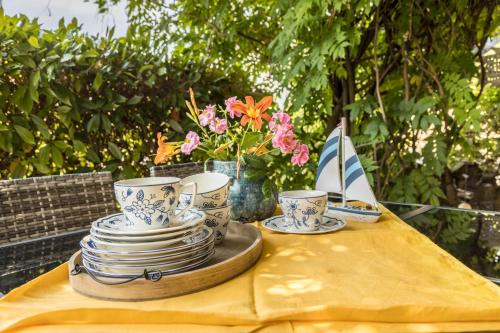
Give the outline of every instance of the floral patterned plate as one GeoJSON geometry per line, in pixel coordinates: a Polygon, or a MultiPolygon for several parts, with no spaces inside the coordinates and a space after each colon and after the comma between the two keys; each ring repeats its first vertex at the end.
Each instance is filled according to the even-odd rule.
{"type": "Polygon", "coordinates": [[[328,214],[323,215],[321,224],[318,230],[312,231],[304,231],[296,229],[287,222],[285,220],[283,215],[275,216],[267,219],[261,222],[262,226],[267,229],[277,232],[283,233],[302,234],[322,234],[336,231],[341,229],[346,226],[346,222],[337,218],[328,215],[328,214]]]}
{"type": "Polygon", "coordinates": [[[83,252],[89,253],[92,255],[107,259],[129,259],[134,260],[140,258],[144,259],[145,258],[152,259],[164,256],[174,255],[189,252],[191,252],[204,246],[208,243],[212,243],[214,240],[214,233],[211,228],[203,226],[200,232],[197,233],[190,238],[182,240],[178,246],[171,246],[154,250],[147,250],[125,251],[101,249],[90,237],[90,235],[86,236],[79,242],[83,252]]]}
{"type": "Polygon", "coordinates": [[[194,208],[192,208],[182,215],[173,223],[164,228],[142,231],[133,230],[129,229],[129,223],[124,214],[120,213],[115,214],[104,217],[97,220],[92,223],[92,229],[101,234],[106,234],[116,236],[148,236],[176,232],[194,227],[202,223],[205,218],[205,213],[194,208]]]}
{"type": "MultiPolygon", "coordinates": [[[[202,265],[210,260],[215,252],[213,249],[212,252],[208,253],[205,257],[195,262],[185,266],[178,268],[161,271],[162,275],[167,275],[187,271],[195,268],[202,265]]],[[[138,275],[142,275],[144,270],[142,270],[140,274],[125,274],[107,273],[99,271],[90,267],[84,267],[89,271],[95,275],[106,277],[121,279],[125,279],[137,277],[138,275]]]]}
{"type": "Polygon", "coordinates": [[[153,263],[148,263],[147,261],[141,262],[139,261],[135,263],[105,263],[92,260],[82,254],[82,260],[85,267],[89,267],[102,273],[121,274],[140,274],[144,272],[144,268],[150,271],[154,270],[159,271],[166,271],[174,269],[178,269],[195,263],[201,261],[214,252],[213,246],[192,257],[175,260],[153,263]]]}
{"type": "Polygon", "coordinates": [[[97,239],[91,236],[85,236],[84,241],[90,246],[101,250],[114,251],[126,252],[143,251],[149,251],[160,250],[165,249],[171,247],[178,247],[187,244],[191,242],[197,241],[199,234],[204,233],[207,227],[203,226],[200,232],[193,235],[187,235],[177,238],[158,241],[128,243],[122,242],[108,242],[97,239]]]}

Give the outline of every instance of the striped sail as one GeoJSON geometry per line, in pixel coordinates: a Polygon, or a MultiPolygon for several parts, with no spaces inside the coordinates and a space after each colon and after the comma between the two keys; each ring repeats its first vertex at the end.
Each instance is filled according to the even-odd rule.
{"type": "Polygon", "coordinates": [[[342,189],[340,180],[339,161],[339,144],[341,133],[341,128],[337,126],[328,137],[321,154],[316,176],[316,189],[331,192],[341,193],[342,189]]]}
{"type": "Polygon", "coordinates": [[[345,191],[346,199],[351,200],[359,200],[374,206],[377,206],[377,201],[370,186],[361,164],[355,150],[353,143],[349,137],[345,137],[345,184],[346,188],[345,191]]]}

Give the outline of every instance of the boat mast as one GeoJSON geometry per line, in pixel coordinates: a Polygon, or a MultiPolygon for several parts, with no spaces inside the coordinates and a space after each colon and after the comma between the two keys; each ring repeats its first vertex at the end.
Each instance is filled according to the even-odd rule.
{"type": "Polygon", "coordinates": [[[342,207],[346,207],[346,199],[345,178],[345,134],[347,122],[345,117],[341,117],[341,133],[342,157],[341,161],[342,167],[342,207]]]}

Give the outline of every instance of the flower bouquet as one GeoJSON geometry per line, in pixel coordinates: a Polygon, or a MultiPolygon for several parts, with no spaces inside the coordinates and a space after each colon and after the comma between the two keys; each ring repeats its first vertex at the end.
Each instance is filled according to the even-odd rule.
{"type": "MultiPolygon", "coordinates": [[[[224,173],[235,178],[237,182],[259,182],[263,198],[254,195],[256,201],[270,198],[275,191],[274,186],[269,177],[272,173],[267,167],[275,156],[282,154],[289,154],[293,165],[303,166],[309,159],[309,151],[307,145],[301,143],[297,138],[289,115],[282,110],[271,114],[267,112],[272,103],[272,96],[266,96],[256,103],[253,97],[247,95],[244,102],[235,97],[231,97],[225,100],[225,107],[213,105],[208,105],[201,109],[197,105],[192,89],[190,89],[190,100],[186,102],[188,110],[187,115],[198,128],[188,132],[183,142],[167,142],[166,137],[158,133],[158,149],[154,164],[165,163],[175,155],[179,153],[190,155],[196,150],[200,150],[210,159],[214,160],[214,171],[224,173]],[[235,165],[227,170],[226,165],[235,165]],[[233,161],[224,163],[222,161],[233,161]]],[[[238,195],[242,205],[251,201],[248,196],[242,195],[239,191],[238,195]]],[[[229,197],[233,203],[237,201],[236,188],[232,189],[229,197]]],[[[249,207],[249,209],[258,210],[260,207],[249,207]]]]}

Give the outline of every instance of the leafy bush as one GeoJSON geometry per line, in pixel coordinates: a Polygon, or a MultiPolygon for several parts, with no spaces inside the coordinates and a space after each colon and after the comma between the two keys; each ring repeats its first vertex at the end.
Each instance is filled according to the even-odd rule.
{"type": "Polygon", "coordinates": [[[147,174],[147,169],[151,164],[151,156],[156,150],[155,144],[156,132],[166,130],[173,141],[183,138],[182,115],[185,110],[184,100],[189,87],[193,86],[201,95],[197,97],[200,102],[214,101],[222,103],[225,96],[242,95],[250,89],[243,72],[227,73],[188,61],[171,62],[164,56],[148,51],[148,39],[143,39],[139,31],[124,38],[114,38],[112,29],[104,36],[88,36],[81,33],[76,20],[66,25],[62,20],[55,31],[42,30],[36,19],[31,21],[24,16],[8,17],[0,10],[0,117],[0,178],[15,178],[32,175],[81,172],[96,170],[110,170],[120,179],[147,174]]]}

